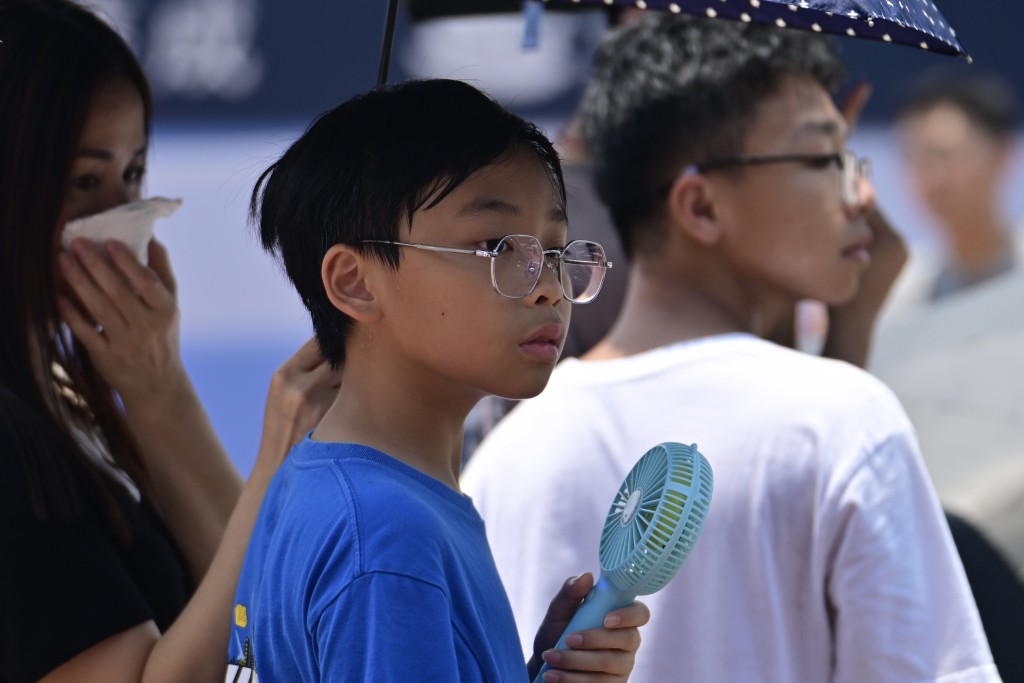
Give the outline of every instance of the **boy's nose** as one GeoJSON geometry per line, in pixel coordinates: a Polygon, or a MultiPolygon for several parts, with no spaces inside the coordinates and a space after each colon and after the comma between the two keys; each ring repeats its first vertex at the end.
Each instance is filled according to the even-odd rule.
{"type": "Polygon", "coordinates": [[[531,304],[557,304],[565,297],[562,289],[560,275],[560,263],[556,256],[545,253],[540,277],[535,288],[529,296],[531,304]]]}
{"type": "Polygon", "coordinates": [[[857,201],[851,205],[845,205],[847,214],[851,219],[863,217],[873,208],[877,200],[876,190],[868,177],[859,177],[857,183],[857,201]]]}

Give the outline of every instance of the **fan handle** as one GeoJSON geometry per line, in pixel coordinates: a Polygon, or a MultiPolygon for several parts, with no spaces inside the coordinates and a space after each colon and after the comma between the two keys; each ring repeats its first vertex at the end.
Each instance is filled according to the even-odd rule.
{"type": "MultiPolygon", "coordinates": [[[[566,649],[566,638],[574,632],[599,627],[603,625],[606,615],[612,611],[632,604],[637,595],[621,591],[609,580],[602,573],[597,582],[585,598],[555,646],[556,649],[566,649]]],[[[532,683],[543,683],[542,674],[552,668],[545,662],[532,683]]]]}

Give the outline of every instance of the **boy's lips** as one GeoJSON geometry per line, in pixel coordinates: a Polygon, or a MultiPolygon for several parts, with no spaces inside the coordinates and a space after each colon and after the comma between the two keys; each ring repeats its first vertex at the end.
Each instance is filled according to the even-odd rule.
{"type": "Polygon", "coordinates": [[[533,330],[525,341],[519,344],[520,349],[529,356],[545,361],[556,362],[560,351],[565,332],[564,326],[558,323],[547,323],[533,330]]]}
{"type": "Polygon", "coordinates": [[[857,262],[866,265],[870,263],[870,248],[873,241],[873,235],[870,234],[846,246],[841,252],[843,257],[857,262]]]}

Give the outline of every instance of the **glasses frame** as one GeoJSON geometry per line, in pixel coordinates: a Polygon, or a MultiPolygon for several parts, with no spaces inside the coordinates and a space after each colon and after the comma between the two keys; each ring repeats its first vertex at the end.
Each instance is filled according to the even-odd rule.
{"type": "Polygon", "coordinates": [[[825,153],[799,153],[767,155],[741,154],[691,165],[684,170],[684,174],[693,173],[703,173],[719,169],[738,166],[783,163],[800,163],[833,162],[840,171],[839,180],[841,198],[844,204],[849,207],[855,206],[862,200],[858,181],[869,179],[871,174],[871,164],[869,159],[860,156],[848,149],[841,152],[825,153]]]}
{"type": "Polygon", "coordinates": [[[582,261],[565,258],[565,253],[573,244],[580,243],[593,244],[600,248],[602,254],[605,254],[603,246],[590,240],[573,240],[561,248],[543,249],[538,239],[532,235],[510,234],[501,238],[493,250],[459,248],[391,240],[362,240],[363,244],[375,243],[409,247],[429,251],[473,255],[490,259],[491,284],[496,293],[505,298],[512,299],[521,299],[530,295],[536,288],[543,274],[543,266],[554,271],[565,298],[573,303],[588,303],[594,299],[601,290],[606,271],[614,265],[606,258],[601,262],[582,261]],[[499,289],[496,278],[495,261],[505,240],[516,237],[529,239],[541,247],[542,259],[542,266],[529,290],[522,295],[512,296],[504,293],[499,289]],[[590,298],[581,301],[573,299],[562,279],[561,262],[602,268],[601,279],[594,293],[590,298]],[[555,263],[548,263],[550,258],[555,263]]]}

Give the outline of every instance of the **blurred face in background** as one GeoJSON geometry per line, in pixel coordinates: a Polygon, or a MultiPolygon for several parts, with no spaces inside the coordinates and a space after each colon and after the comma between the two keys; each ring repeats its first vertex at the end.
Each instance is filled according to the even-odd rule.
{"type": "Polygon", "coordinates": [[[992,202],[997,202],[1001,181],[1010,157],[1011,144],[1009,140],[993,136],[978,126],[960,109],[952,103],[943,103],[928,109],[908,115],[899,122],[897,129],[910,184],[927,209],[948,229],[951,224],[966,224],[983,209],[991,211],[992,202]]]}

